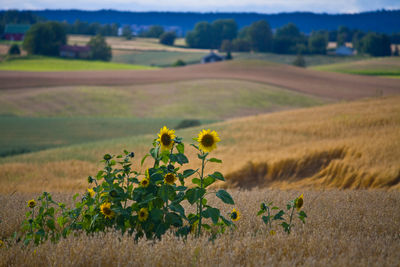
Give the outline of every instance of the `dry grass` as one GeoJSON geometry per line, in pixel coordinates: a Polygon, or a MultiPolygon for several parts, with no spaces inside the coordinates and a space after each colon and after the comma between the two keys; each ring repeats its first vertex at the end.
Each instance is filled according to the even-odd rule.
{"type": "MultiPolygon", "coordinates": [[[[398,209],[400,205],[400,192],[358,191],[346,191],[304,192],[305,200],[304,209],[309,217],[306,224],[296,223],[293,233],[289,236],[280,231],[274,236],[269,236],[260,218],[255,216],[260,202],[266,199],[275,201],[276,204],[283,205],[290,199],[298,196],[300,192],[256,189],[249,191],[231,190],[236,203],[236,207],[243,213],[235,231],[229,231],[212,242],[206,236],[196,239],[190,236],[186,242],[179,240],[172,235],[166,235],[161,241],[153,242],[141,240],[137,243],[130,237],[111,232],[104,234],[72,236],[56,245],[46,243],[36,248],[31,246],[27,247],[11,243],[5,248],[0,248],[0,266],[177,266],[398,266],[400,259],[400,234],[399,230],[400,216],[398,209]]],[[[34,196],[25,194],[23,195],[0,195],[0,202],[3,206],[0,210],[0,238],[4,239],[17,229],[27,208],[25,202],[34,196]]],[[[57,194],[54,198],[61,201],[70,200],[71,195],[57,194]]],[[[231,207],[218,205],[224,211],[230,211],[231,207]]],[[[221,203],[215,199],[209,199],[213,202],[221,203]]]]}
{"type": "MultiPolygon", "coordinates": [[[[240,186],[246,188],[261,186],[290,189],[296,188],[376,188],[400,190],[399,174],[400,170],[400,97],[396,96],[296,110],[236,119],[209,126],[218,131],[222,141],[213,155],[224,160],[222,165],[214,164],[207,167],[209,171],[220,170],[228,177],[230,187],[240,186]]],[[[141,158],[148,150],[157,133],[153,134],[73,146],[6,158],[0,161],[0,192],[13,192],[67,191],[85,187],[80,183],[90,174],[94,175],[100,166],[97,161],[106,153],[120,153],[125,149],[135,151],[136,155],[134,165],[137,169],[141,158]]],[[[188,142],[196,135],[200,128],[176,131],[188,142]]],[[[187,154],[191,161],[188,167],[197,168],[199,164],[194,150],[187,146],[187,154]]]]}

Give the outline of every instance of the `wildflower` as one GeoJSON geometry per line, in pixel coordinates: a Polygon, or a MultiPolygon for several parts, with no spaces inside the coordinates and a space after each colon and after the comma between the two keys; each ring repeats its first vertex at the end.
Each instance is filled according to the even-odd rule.
{"type": "Polygon", "coordinates": [[[30,208],[34,208],[36,206],[36,202],[33,198],[32,200],[29,200],[27,206],[30,208]]]}
{"type": "Polygon", "coordinates": [[[149,186],[149,180],[146,178],[144,178],[144,179],[140,181],[140,186],[146,188],[149,186]]]}
{"type": "Polygon", "coordinates": [[[149,213],[147,209],[145,208],[141,208],[138,214],[139,220],[140,221],[142,222],[147,220],[147,219],[149,215],[149,213]]]}
{"type": "Polygon", "coordinates": [[[87,190],[91,198],[92,196],[92,199],[95,195],[95,193],[93,189],[92,188],[88,188],[87,190]]]}
{"type": "Polygon", "coordinates": [[[302,209],[303,203],[303,194],[301,194],[301,195],[298,199],[297,197],[296,204],[297,211],[300,211],[301,207],[302,209]]]}
{"type": "Polygon", "coordinates": [[[276,234],[277,233],[273,230],[270,230],[269,234],[270,232],[270,236],[271,234],[272,236],[276,234]]]}
{"type": "Polygon", "coordinates": [[[164,178],[164,183],[172,185],[174,184],[177,178],[176,177],[174,173],[167,173],[164,178]]]}
{"type": "Polygon", "coordinates": [[[207,130],[203,129],[198,135],[197,141],[199,142],[199,148],[204,152],[210,152],[215,149],[217,148],[216,143],[221,141],[216,131],[212,131],[209,129],[207,130]]]}
{"type": "Polygon", "coordinates": [[[104,203],[100,206],[101,212],[106,218],[112,219],[115,215],[114,211],[111,210],[111,203],[107,202],[108,203],[104,203]]]}
{"type": "Polygon", "coordinates": [[[174,145],[174,140],[176,136],[175,133],[175,131],[171,129],[171,130],[164,126],[160,131],[160,132],[158,135],[159,138],[156,140],[160,143],[161,147],[161,150],[168,150],[172,149],[173,143],[174,145]]]}
{"type": "Polygon", "coordinates": [[[230,218],[233,220],[231,221],[238,221],[240,218],[240,212],[235,209],[234,208],[230,214],[230,218]]]}

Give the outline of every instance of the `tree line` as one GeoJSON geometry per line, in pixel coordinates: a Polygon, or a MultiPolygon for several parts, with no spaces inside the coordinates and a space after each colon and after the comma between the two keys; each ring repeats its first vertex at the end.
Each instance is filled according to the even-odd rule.
{"type": "Polygon", "coordinates": [[[217,49],[228,52],[234,51],[239,52],[246,52],[250,51],[261,52],[269,52],[281,54],[326,54],[329,41],[337,42],[337,46],[343,45],[347,42],[352,42],[354,47],[360,53],[369,54],[373,56],[391,56],[391,43],[399,43],[400,39],[400,34],[392,34],[392,40],[388,35],[371,32],[367,33],[359,30],[350,30],[349,28],[342,26],[333,31],[314,31],[309,35],[305,35],[295,24],[290,23],[278,28],[273,32],[268,22],[264,20],[257,21],[238,30],[238,26],[233,19],[224,19],[222,20],[217,20],[211,23],[205,21],[197,23],[192,31],[189,31],[186,36],[186,42],[190,48],[196,48],[217,49]]]}

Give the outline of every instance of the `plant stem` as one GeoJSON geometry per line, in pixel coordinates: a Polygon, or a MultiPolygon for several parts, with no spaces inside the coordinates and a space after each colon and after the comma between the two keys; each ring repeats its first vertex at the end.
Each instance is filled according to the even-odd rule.
{"type": "Polygon", "coordinates": [[[294,204],[292,207],[292,209],[290,217],[289,225],[288,230],[288,234],[290,234],[292,225],[292,220],[295,206],[294,204]]]}
{"type": "MultiPolygon", "coordinates": [[[[202,207],[203,209],[202,203],[203,197],[204,196],[200,197],[199,210],[199,219],[198,232],[197,236],[199,237],[201,233],[202,215],[202,207]]],[[[202,153],[202,166],[200,178],[201,182],[201,184],[200,188],[203,189],[203,178],[204,172],[205,160],[204,153],[202,153]]]]}

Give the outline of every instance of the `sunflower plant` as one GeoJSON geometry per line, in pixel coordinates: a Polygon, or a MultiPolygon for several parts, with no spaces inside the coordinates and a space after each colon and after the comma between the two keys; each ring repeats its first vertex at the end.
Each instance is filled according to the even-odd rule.
{"type": "Polygon", "coordinates": [[[215,131],[205,130],[201,131],[196,139],[199,144],[192,144],[198,151],[198,157],[201,161],[201,168],[195,170],[191,169],[182,169],[183,165],[189,162],[185,154],[185,147],[181,138],[175,135],[175,131],[164,126],[153,141],[153,146],[142,159],[138,170],[134,170],[131,161],[135,154],[125,150],[122,155],[104,155],[102,162],[105,166],[95,176],[88,176],[89,187],[83,195],[76,194],[73,198],[75,203],[73,208],[67,209],[64,204],[54,202],[49,193],[44,193],[39,199],[42,205],[36,213],[36,201],[32,200],[27,203],[30,209],[22,228],[25,232],[24,241],[28,243],[33,240],[38,244],[48,239],[58,241],[60,237],[65,237],[75,231],[91,233],[114,229],[124,234],[135,235],[135,238],[145,237],[149,239],[160,238],[169,230],[180,236],[185,236],[194,232],[198,237],[203,229],[209,230],[213,237],[224,231],[226,226],[230,226],[241,217],[235,209],[225,219],[220,210],[209,205],[205,196],[210,193],[215,193],[224,203],[234,204],[232,197],[224,190],[206,192],[210,186],[217,180],[225,180],[220,171],[205,175],[205,167],[207,163],[222,163],[219,159],[209,157],[209,153],[215,149],[220,139],[215,131]],[[184,201],[196,206],[196,213],[187,214],[183,206],[184,201]],[[144,163],[147,158],[152,158],[154,162],[151,167],[143,170],[144,163]],[[186,178],[198,175],[191,179],[195,187],[191,188],[185,186],[186,178]],[[205,223],[206,218],[212,223],[205,223]],[[52,205],[58,206],[56,210],[52,205]]]}
{"type": "Polygon", "coordinates": [[[198,157],[201,161],[201,169],[196,171],[198,177],[193,178],[191,182],[197,186],[186,191],[186,198],[190,204],[196,204],[196,214],[190,214],[188,215],[192,230],[196,233],[196,236],[200,236],[203,228],[209,231],[213,228],[202,220],[210,218],[213,225],[218,227],[218,232],[224,232],[226,226],[231,226],[232,224],[231,217],[234,221],[239,218],[235,210],[230,214],[230,218],[228,219],[223,216],[218,208],[213,207],[209,205],[206,196],[209,193],[215,193],[217,197],[227,204],[234,205],[234,201],[229,193],[222,189],[215,192],[207,192],[207,188],[218,180],[225,181],[224,177],[220,172],[216,172],[206,175],[205,168],[207,163],[222,163],[221,160],[213,157],[209,157],[210,153],[217,148],[217,143],[221,141],[216,131],[207,130],[203,130],[197,135],[199,137],[192,139],[198,143],[191,145],[198,150],[198,157]]]}
{"type": "Polygon", "coordinates": [[[286,206],[287,211],[286,212],[282,209],[276,206],[273,206],[273,202],[266,203],[265,201],[260,204],[260,209],[257,214],[258,217],[263,214],[262,219],[268,228],[271,235],[275,235],[275,231],[271,228],[274,221],[280,222],[279,224],[284,230],[288,234],[290,234],[294,225],[293,221],[295,214],[300,221],[305,225],[305,219],[307,218],[307,214],[302,210],[303,204],[303,193],[295,199],[288,202],[286,206]]]}

